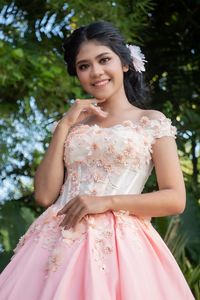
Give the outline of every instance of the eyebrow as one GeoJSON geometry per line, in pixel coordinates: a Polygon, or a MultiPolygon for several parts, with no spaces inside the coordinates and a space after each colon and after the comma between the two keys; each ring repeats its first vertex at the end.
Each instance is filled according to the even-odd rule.
{"type": "MultiPolygon", "coordinates": [[[[97,59],[105,55],[111,54],[109,52],[105,52],[103,53],[102,53],[96,56],[95,59],[97,59]]],[[[89,61],[87,60],[81,60],[77,62],[76,65],[78,65],[82,63],[86,63],[89,61]]]]}

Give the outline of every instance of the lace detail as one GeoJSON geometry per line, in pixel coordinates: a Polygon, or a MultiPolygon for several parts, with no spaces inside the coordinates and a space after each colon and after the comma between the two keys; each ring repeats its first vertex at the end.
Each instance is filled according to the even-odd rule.
{"type": "MultiPolygon", "coordinates": [[[[137,218],[133,216],[129,216],[129,212],[127,211],[120,210],[119,212],[114,211],[113,213],[116,217],[116,230],[118,234],[118,236],[123,240],[128,233],[128,239],[138,246],[138,250],[142,251],[142,246],[140,240],[140,236],[139,238],[137,223],[133,220],[137,218]]],[[[149,224],[150,226],[150,221],[149,224]]]]}
{"type": "Polygon", "coordinates": [[[175,137],[176,132],[176,128],[171,125],[171,120],[163,116],[157,120],[152,120],[147,117],[142,117],[139,123],[135,124],[128,119],[121,124],[117,124],[109,128],[102,128],[95,124],[90,126],[86,124],[78,124],[72,127],[65,141],[64,148],[64,161],[68,171],[68,178],[70,182],[69,194],[69,198],[74,197],[80,193],[82,185],[87,184],[87,189],[81,192],[93,195],[101,195],[105,185],[109,188],[118,189],[119,187],[112,180],[114,176],[119,176],[129,170],[134,173],[147,169],[151,170],[153,165],[152,160],[152,146],[158,137],[167,136],[175,137]]]}
{"type": "Polygon", "coordinates": [[[71,127],[64,143],[64,162],[67,169],[67,176],[60,192],[60,195],[56,203],[50,207],[32,224],[26,234],[20,238],[19,242],[14,251],[14,255],[26,244],[32,239],[48,252],[48,261],[46,267],[46,272],[47,276],[61,267],[65,262],[66,250],[80,245],[86,241],[89,245],[88,249],[91,250],[91,255],[99,269],[107,273],[106,262],[109,257],[116,249],[116,239],[128,240],[134,244],[142,252],[142,246],[139,231],[140,226],[146,230],[151,230],[151,224],[148,220],[140,219],[122,210],[118,212],[107,212],[103,214],[89,215],[84,217],[76,227],[65,230],[59,226],[64,216],[56,216],[58,210],[66,203],[79,194],[102,195],[125,194],[140,194],[149,176],[153,166],[152,159],[152,146],[158,138],[165,136],[170,136],[175,138],[176,132],[176,128],[171,125],[171,120],[163,117],[157,120],[151,120],[146,117],[142,117],[139,123],[135,124],[128,119],[121,124],[117,124],[109,128],[102,128],[96,124],[91,126],[81,124],[71,127]]]}
{"type": "Polygon", "coordinates": [[[175,138],[177,132],[176,127],[171,125],[171,120],[163,116],[157,120],[152,120],[147,117],[141,117],[139,124],[135,124],[129,120],[124,121],[122,124],[117,124],[109,128],[102,128],[95,124],[91,126],[84,124],[79,124],[71,129],[69,134],[66,139],[64,147],[64,159],[67,166],[76,162],[81,163],[85,163],[90,166],[95,164],[97,167],[101,167],[106,171],[113,171],[114,166],[117,168],[130,166],[135,169],[141,168],[144,164],[148,164],[151,159],[152,146],[155,138],[159,138],[163,136],[171,136],[175,138]],[[123,131],[116,131],[120,126],[123,131]],[[110,133],[110,129],[115,132],[110,133]]]}
{"type": "Polygon", "coordinates": [[[177,128],[174,126],[172,126],[172,123],[170,119],[163,116],[164,117],[159,118],[158,120],[154,120],[150,122],[150,129],[152,130],[152,134],[155,139],[160,138],[165,136],[169,136],[175,138],[176,138],[177,132],[177,128]]]}
{"type": "MultiPolygon", "coordinates": [[[[102,127],[96,124],[92,125],[85,124],[81,123],[75,124],[69,129],[69,134],[72,130],[75,134],[77,127],[78,129],[79,127],[79,132],[80,134],[80,127],[84,126],[82,127],[90,128],[96,127],[100,129],[114,129],[117,127],[128,127],[137,128],[141,127],[146,128],[150,127],[154,128],[154,133],[153,135],[158,138],[162,137],[163,136],[171,136],[175,138],[177,134],[177,129],[176,127],[172,125],[172,121],[168,118],[166,118],[163,114],[163,116],[157,119],[150,119],[146,116],[141,117],[141,118],[138,122],[134,122],[130,120],[124,120],[122,123],[113,125],[114,126],[106,127],[102,127]]],[[[60,121],[55,121],[52,126],[51,131],[53,134],[59,122],[60,121]]],[[[84,128],[83,128],[83,132],[85,132],[84,128]]]]}
{"type": "Polygon", "coordinates": [[[45,249],[52,249],[57,241],[57,235],[56,235],[60,230],[59,224],[62,220],[62,216],[56,216],[56,211],[54,207],[55,206],[52,206],[46,210],[39,218],[35,220],[24,235],[20,238],[18,243],[15,249],[13,250],[14,252],[13,258],[18,251],[19,251],[21,247],[25,245],[27,241],[31,238],[38,242],[41,241],[42,243],[42,247],[45,249]]]}
{"type": "Polygon", "coordinates": [[[85,180],[89,179],[95,181],[96,181],[98,177],[101,182],[106,175],[106,173],[111,173],[120,174],[123,168],[130,168],[135,171],[151,161],[151,147],[153,140],[152,136],[146,135],[141,135],[141,131],[139,129],[133,134],[131,128],[126,132],[125,136],[118,134],[112,135],[108,132],[105,132],[104,129],[99,129],[98,127],[88,128],[84,126],[79,126],[72,129],[65,143],[64,160],[68,168],[75,163],[83,165],[87,168],[88,173],[85,180]],[[98,172],[92,173],[95,168],[98,172]]]}
{"type": "Polygon", "coordinates": [[[45,278],[47,278],[49,274],[49,273],[54,272],[56,272],[61,265],[62,265],[63,261],[63,252],[61,248],[54,250],[51,255],[49,255],[47,263],[47,268],[46,266],[45,273],[46,273],[45,278]]]}
{"type": "Polygon", "coordinates": [[[88,215],[84,217],[84,219],[73,228],[65,230],[59,226],[64,216],[56,216],[58,209],[54,205],[46,210],[29,228],[25,235],[20,238],[19,242],[14,250],[13,258],[24,245],[31,239],[40,244],[42,248],[49,252],[45,273],[45,277],[48,277],[51,272],[56,272],[61,265],[62,267],[65,258],[66,248],[70,248],[74,246],[87,240],[89,234],[91,241],[91,249],[93,258],[100,270],[104,272],[107,272],[106,261],[107,257],[114,252],[113,246],[115,245],[115,237],[114,224],[116,224],[116,233],[119,238],[123,239],[126,237],[131,237],[132,242],[138,245],[138,249],[141,250],[140,239],[137,233],[137,226],[133,216],[129,216],[128,212],[121,211],[117,212],[109,212],[102,214],[88,215]]]}

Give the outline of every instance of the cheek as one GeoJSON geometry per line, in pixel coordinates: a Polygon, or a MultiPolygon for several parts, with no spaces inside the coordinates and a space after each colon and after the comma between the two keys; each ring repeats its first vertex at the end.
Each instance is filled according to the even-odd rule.
{"type": "Polygon", "coordinates": [[[109,72],[114,74],[112,75],[117,74],[118,76],[122,75],[123,77],[123,71],[122,67],[121,62],[117,61],[115,61],[109,65],[107,71],[109,71],[109,72]]]}
{"type": "Polygon", "coordinates": [[[77,74],[78,78],[79,81],[81,85],[87,84],[86,83],[87,81],[85,76],[83,74],[79,75],[81,74],[77,74]]]}
{"type": "Polygon", "coordinates": [[[81,84],[87,84],[88,82],[88,74],[85,70],[85,72],[77,72],[77,76],[81,84]]]}
{"type": "Polygon", "coordinates": [[[81,86],[85,92],[86,91],[88,93],[90,93],[90,89],[91,89],[90,83],[89,76],[87,72],[80,72],[78,73],[77,71],[77,76],[81,86]]]}

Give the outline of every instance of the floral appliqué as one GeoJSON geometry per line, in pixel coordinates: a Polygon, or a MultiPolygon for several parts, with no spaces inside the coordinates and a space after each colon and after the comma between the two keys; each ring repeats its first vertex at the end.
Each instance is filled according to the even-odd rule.
{"type": "Polygon", "coordinates": [[[120,175],[129,169],[133,172],[138,172],[147,167],[151,168],[152,160],[152,145],[155,143],[156,139],[166,135],[175,137],[176,132],[176,128],[171,125],[171,120],[163,116],[156,120],[149,119],[147,116],[143,116],[137,124],[129,120],[125,120],[122,124],[118,124],[109,128],[102,128],[95,124],[90,126],[86,124],[78,124],[70,129],[70,131],[65,141],[64,150],[64,159],[68,173],[68,178],[71,182],[69,191],[70,197],[75,197],[80,191],[80,184],[86,182],[96,187],[88,187],[87,193],[97,195],[103,190],[103,185],[109,183],[111,188],[115,186],[110,179],[113,175],[120,175]]]}
{"type": "MultiPolygon", "coordinates": [[[[85,125],[74,126],[70,131],[65,141],[64,152],[64,160],[67,171],[67,176],[61,190],[60,196],[63,201],[62,205],[72,198],[79,194],[83,185],[85,192],[92,195],[98,195],[105,194],[105,186],[109,186],[111,193],[116,192],[116,189],[121,188],[116,181],[123,176],[128,176],[122,181],[123,187],[122,191],[125,191],[125,187],[126,181],[134,176],[138,176],[138,172],[145,173],[144,180],[152,162],[152,146],[156,139],[165,136],[170,136],[175,137],[176,129],[168,118],[162,117],[157,120],[151,120],[144,116],[137,125],[129,120],[109,128],[102,128],[96,125],[91,126],[85,125]],[[131,177],[125,172],[131,169],[131,177]]],[[[106,260],[115,250],[113,248],[115,244],[115,235],[122,239],[128,238],[141,249],[140,238],[137,225],[137,218],[130,216],[128,212],[121,211],[85,216],[76,227],[65,230],[59,226],[64,216],[57,216],[57,211],[61,208],[59,202],[47,209],[29,228],[25,235],[20,238],[19,242],[14,251],[14,255],[31,239],[38,243],[42,248],[48,251],[48,260],[46,268],[47,275],[55,271],[62,266],[65,256],[66,250],[89,239],[93,257],[101,271],[106,271],[106,260]]],[[[148,229],[148,222],[143,225],[148,229]]],[[[127,185],[127,193],[130,191],[127,185]]]]}
{"type": "Polygon", "coordinates": [[[88,235],[90,236],[92,256],[98,267],[102,271],[106,272],[107,269],[105,261],[107,256],[113,253],[113,247],[115,244],[114,220],[113,216],[115,215],[115,221],[117,225],[116,229],[119,237],[123,239],[125,235],[129,233],[132,237],[132,241],[140,247],[139,238],[137,234],[137,228],[134,224],[134,220],[130,220],[130,216],[123,211],[115,212],[108,212],[101,214],[87,215],[77,224],[75,228],[71,228],[65,230],[59,226],[63,218],[62,216],[56,216],[58,209],[53,206],[48,208],[29,228],[25,235],[21,237],[17,246],[14,250],[13,258],[17,253],[26,243],[30,239],[31,239],[40,244],[42,248],[49,252],[46,267],[44,271],[46,279],[51,272],[56,272],[58,268],[62,265],[65,257],[66,247],[69,248],[80,243],[88,239],[88,235]]]}

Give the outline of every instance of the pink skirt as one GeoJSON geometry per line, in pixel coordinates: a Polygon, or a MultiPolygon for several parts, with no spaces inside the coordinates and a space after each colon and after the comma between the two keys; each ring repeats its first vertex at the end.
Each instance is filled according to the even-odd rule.
{"type": "Polygon", "coordinates": [[[139,218],[122,211],[118,212],[110,211],[102,214],[88,215],[74,228],[66,230],[59,226],[63,216],[55,216],[59,208],[54,204],[47,209],[40,217],[36,219],[25,234],[20,240],[14,251],[15,253],[10,262],[0,276],[0,300],[145,300],[194,300],[192,293],[174,257],[150,221],[139,218]]]}

